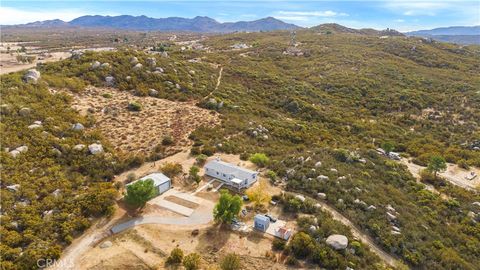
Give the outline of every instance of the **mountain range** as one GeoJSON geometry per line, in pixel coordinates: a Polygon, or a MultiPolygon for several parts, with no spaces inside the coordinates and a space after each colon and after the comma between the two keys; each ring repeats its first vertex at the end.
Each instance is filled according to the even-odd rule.
{"type": "Polygon", "coordinates": [[[413,36],[418,36],[427,38],[431,38],[435,40],[454,43],[463,44],[480,44],[480,26],[453,26],[451,27],[447,27],[437,28],[429,30],[424,30],[414,31],[406,33],[406,35],[413,36]]]}
{"type": "Polygon", "coordinates": [[[179,17],[157,18],[153,18],[145,16],[132,16],[128,15],[114,16],[87,15],[75,19],[69,22],[58,20],[39,21],[10,27],[74,27],[105,28],[113,28],[131,30],[154,31],[176,31],[224,33],[242,31],[252,32],[280,30],[292,30],[302,28],[296,25],[286,23],[272,17],[268,17],[253,21],[247,21],[229,22],[221,23],[211,18],[204,16],[198,16],[192,19],[179,17]]]}

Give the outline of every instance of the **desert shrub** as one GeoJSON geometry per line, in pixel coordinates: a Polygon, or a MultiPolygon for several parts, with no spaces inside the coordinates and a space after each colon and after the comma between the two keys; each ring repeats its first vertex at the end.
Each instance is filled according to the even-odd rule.
{"type": "Polygon", "coordinates": [[[303,232],[298,232],[300,233],[295,234],[289,244],[289,248],[294,256],[298,258],[305,258],[310,255],[315,247],[315,244],[313,239],[307,234],[303,232]]]}
{"type": "Polygon", "coordinates": [[[201,153],[207,156],[212,156],[215,152],[216,151],[214,147],[210,146],[204,146],[201,151],[201,153]]]}
{"type": "Polygon", "coordinates": [[[163,137],[162,141],[162,145],[167,146],[167,145],[171,145],[175,142],[174,141],[172,137],[167,135],[168,136],[163,137]]]}
{"type": "Polygon", "coordinates": [[[345,162],[348,160],[349,156],[349,152],[347,150],[343,149],[335,149],[333,153],[333,155],[338,161],[345,162]]]}
{"type": "Polygon", "coordinates": [[[183,266],[184,266],[186,270],[196,270],[200,268],[200,264],[201,260],[200,255],[196,253],[193,253],[189,254],[183,258],[183,266]]]}
{"type": "Polygon", "coordinates": [[[128,110],[133,111],[141,111],[142,109],[142,105],[140,103],[133,101],[128,104],[128,110]]]}
{"type": "Polygon", "coordinates": [[[181,173],[182,173],[182,165],[178,163],[171,163],[167,162],[160,168],[161,172],[165,174],[167,176],[171,178],[181,173]]]}
{"type": "Polygon", "coordinates": [[[107,99],[112,98],[112,95],[109,93],[104,93],[103,92],[102,97],[107,98],[107,99]]]}
{"type": "Polygon", "coordinates": [[[127,184],[128,183],[135,181],[137,178],[136,174],[132,172],[133,173],[130,173],[128,174],[126,180],[127,180],[127,184]]]}
{"type": "Polygon", "coordinates": [[[295,257],[290,255],[290,256],[287,257],[285,262],[287,265],[294,266],[298,265],[298,261],[296,257],[295,259],[295,257]]]}
{"type": "Polygon", "coordinates": [[[201,180],[200,176],[198,175],[200,168],[194,165],[189,169],[189,178],[197,183],[199,183],[201,180]]]}
{"type": "Polygon", "coordinates": [[[282,239],[276,238],[272,241],[272,249],[276,251],[281,251],[285,249],[286,245],[286,241],[282,239]]]}
{"type": "Polygon", "coordinates": [[[268,171],[267,171],[266,175],[271,181],[275,181],[277,177],[277,175],[274,171],[270,170],[268,171]]]}
{"type": "Polygon", "coordinates": [[[228,254],[222,258],[220,264],[220,268],[223,270],[236,270],[241,269],[242,265],[241,264],[240,257],[237,255],[233,253],[229,253],[231,254],[228,254]]]}
{"type": "Polygon", "coordinates": [[[179,248],[174,248],[171,252],[169,256],[166,261],[169,264],[179,264],[181,263],[184,256],[183,250],[179,248]]]}
{"type": "Polygon", "coordinates": [[[251,155],[249,159],[250,161],[260,167],[262,167],[266,166],[269,161],[269,158],[263,153],[256,153],[252,155],[251,155]]]}
{"type": "Polygon", "coordinates": [[[464,159],[462,159],[458,161],[457,164],[459,167],[464,169],[468,170],[470,167],[466,160],[464,159]]]}
{"type": "Polygon", "coordinates": [[[196,164],[199,166],[203,166],[205,164],[208,157],[206,155],[202,154],[198,155],[196,157],[196,164]]]}
{"type": "Polygon", "coordinates": [[[201,150],[200,147],[192,147],[190,151],[190,153],[192,156],[196,156],[200,154],[201,154],[201,150]]]}

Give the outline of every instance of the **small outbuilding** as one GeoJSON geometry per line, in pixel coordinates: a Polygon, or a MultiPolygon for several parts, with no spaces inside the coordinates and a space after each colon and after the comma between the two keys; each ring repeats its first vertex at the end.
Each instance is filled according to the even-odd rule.
{"type": "Polygon", "coordinates": [[[288,240],[292,234],[292,230],[284,226],[283,226],[275,229],[275,236],[284,240],[288,240]]]}
{"type": "Polygon", "coordinates": [[[257,214],[254,218],[254,228],[260,231],[265,232],[266,232],[270,224],[270,219],[264,215],[260,214],[257,214]]]}
{"type": "Polygon", "coordinates": [[[157,196],[167,191],[171,188],[171,179],[163,174],[158,172],[159,173],[153,173],[143,177],[126,185],[127,186],[128,186],[138,181],[144,181],[149,179],[153,180],[154,184],[154,185],[157,189],[157,196]]]}

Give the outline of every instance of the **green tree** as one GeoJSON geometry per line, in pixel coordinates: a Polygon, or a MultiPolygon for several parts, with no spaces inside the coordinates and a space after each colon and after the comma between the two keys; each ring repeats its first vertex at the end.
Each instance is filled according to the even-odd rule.
{"type": "Polygon", "coordinates": [[[393,151],[395,147],[394,147],[393,143],[387,141],[383,143],[382,143],[381,147],[387,154],[393,151]]]}
{"type": "Polygon", "coordinates": [[[189,169],[189,178],[197,183],[199,183],[201,179],[199,175],[198,176],[199,171],[199,167],[198,167],[194,165],[189,169]]]}
{"type": "Polygon", "coordinates": [[[184,257],[183,262],[183,266],[184,266],[186,270],[195,270],[200,268],[200,259],[201,261],[200,255],[199,255],[196,253],[192,253],[184,257]]]}
{"type": "Polygon", "coordinates": [[[434,174],[434,178],[436,179],[438,173],[443,171],[447,168],[445,159],[442,157],[438,155],[435,155],[431,157],[427,167],[427,170],[434,174]]]}
{"type": "Polygon", "coordinates": [[[241,263],[240,258],[237,254],[233,253],[229,253],[231,254],[228,254],[224,257],[223,258],[220,263],[220,268],[223,270],[236,270],[241,269],[241,263]]]}
{"type": "Polygon", "coordinates": [[[143,208],[148,200],[154,196],[155,196],[157,192],[152,179],[148,179],[139,181],[127,186],[127,193],[125,197],[126,203],[136,208],[143,208]]]}
{"type": "Polygon", "coordinates": [[[251,155],[249,159],[250,161],[260,167],[264,167],[268,163],[269,159],[264,153],[256,153],[252,155],[251,155]]]}
{"type": "Polygon", "coordinates": [[[169,264],[177,264],[181,263],[184,256],[182,249],[178,248],[174,248],[171,252],[166,262],[169,264]]]}
{"type": "Polygon", "coordinates": [[[314,249],[315,248],[315,244],[312,238],[307,234],[303,232],[298,232],[300,233],[295,234],[289,245],[290,248],[295,257],[300,258],[304,258],[308,256],[314,249]]]}
{"type": "Polygon", "coordinates": [[[228,191],[224,189],[220,191],[221,193],[219,200],[214,209],[213,212],[214,217],[217,222],[226,223],[230,223],[233,218],[237,217],[243,205],[241,197],[237,195],[232,196],[228,191]]]}

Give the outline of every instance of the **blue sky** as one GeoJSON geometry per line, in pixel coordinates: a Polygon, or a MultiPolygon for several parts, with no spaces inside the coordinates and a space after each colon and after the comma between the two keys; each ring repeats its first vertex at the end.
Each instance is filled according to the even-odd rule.
{"type": "Polygon", "coordinates": [[[253,1],[249,0],[239,1],[144,1],[28,1],[20,0],[12,1],[1,1],[0,14],[0,24],[16,24],[57,18],[67,21],[83,15],[144,15],[157,18],[174,16],[191,18],[197,16],[208,16],[221,22],[260,19],[269,15],[287,22],[307,27],[332,22],[355,28],[371,28],[380,29],[391,28],[403,31],[426,29],[445,26],[474,25],[480,25],[480,1],[462,1],[458,0],[444,1],[438,0],[422,1],[402,0],[352,1],[253,1]]]}

